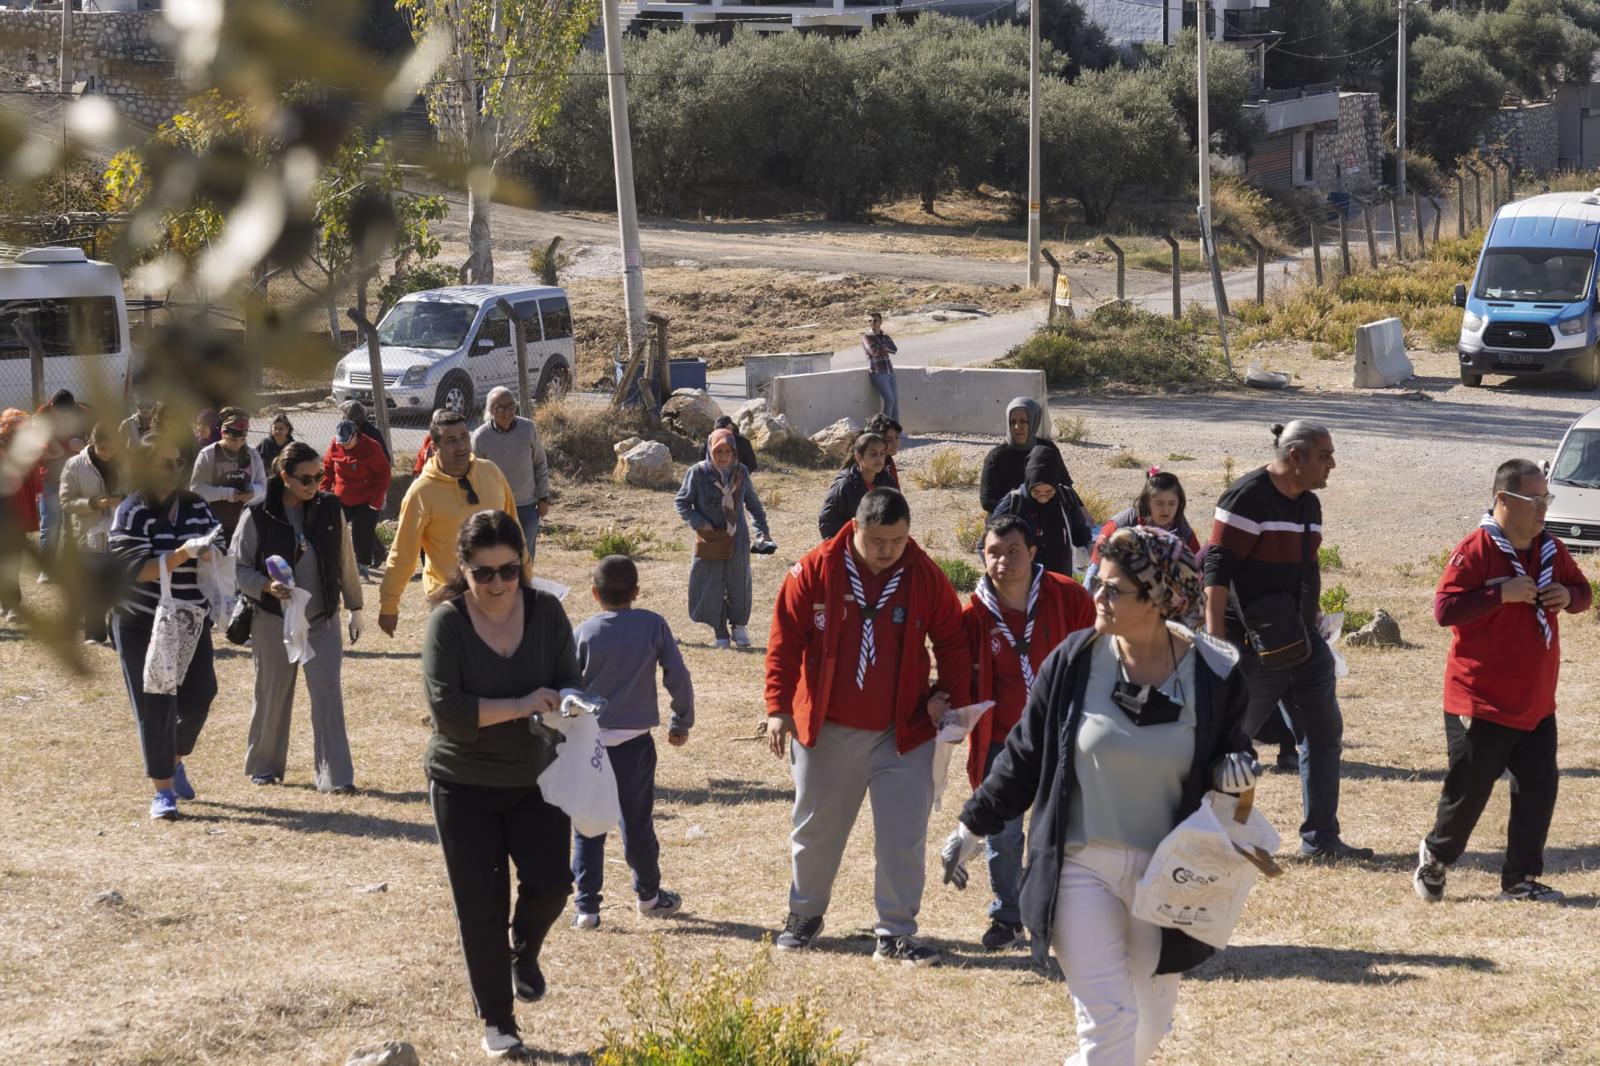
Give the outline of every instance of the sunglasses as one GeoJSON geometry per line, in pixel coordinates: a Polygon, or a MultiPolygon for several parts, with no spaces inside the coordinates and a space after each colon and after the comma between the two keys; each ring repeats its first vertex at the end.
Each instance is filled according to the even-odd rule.
{"type": "Polygon", "coordinates": [[[464,476],[457,479],[459,486],[464,490],[466,497],[466,502],[470,505],[474,506],[479,505],[480,501],[478,496],[469,480],[464,476]]]}
{"type": "Polygon", "coordinates": [[[498,567],[482,566],[475,566],[466,568],[474,583],[482,585],[488,584],[497,577],[502,582],[511,583],[519,580],[522,572],[522,565],[520,561],[505,564],[498,567]]]}
{"type": "Polygon", "coordinates": [[[289,480],[297,482],[304,487],[309,488],[314,486],[320,483],[324,475],[324,471],[320,470],[313,474],[307,475],[289,475],[289,480]]]}

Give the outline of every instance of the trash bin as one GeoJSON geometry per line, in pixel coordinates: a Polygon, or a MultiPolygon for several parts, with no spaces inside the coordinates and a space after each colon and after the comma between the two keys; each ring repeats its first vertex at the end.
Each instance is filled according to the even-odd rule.
{"type": "Polygon", "coordinates": [[[672,359],[669,364],[669,384],[672,391],[684,388],[703,390],[707,389],[707,362],[699,357],[690,359],[672,359]]]}

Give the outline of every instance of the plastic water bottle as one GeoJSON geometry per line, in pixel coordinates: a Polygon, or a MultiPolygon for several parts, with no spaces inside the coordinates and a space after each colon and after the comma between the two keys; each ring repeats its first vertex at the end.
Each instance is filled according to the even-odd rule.
{"type": "Polygon", "coordinates": [[[266,570],[270,578],[286,586],[293,587],[294,582],[293,568],[280,556],[274,555],[268,557],[265,561],[266,570]]]}

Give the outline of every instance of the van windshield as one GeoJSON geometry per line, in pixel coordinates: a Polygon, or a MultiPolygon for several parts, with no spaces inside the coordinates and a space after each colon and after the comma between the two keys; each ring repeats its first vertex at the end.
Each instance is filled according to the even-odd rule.
{"type": "Polygon", "coordinates": [[[121,350],[119,321],[115,297],[105,296],[10,300],[0,302],[0,359],[28,359],[30,352],[14,326],[19,320],[38,333],[45,357],[116,354],[121,350]]]}
{"type": "Polygon", "coordinates": [[[1600,429],[1583,429],[1573,431],[1567,436],[1551,470],[1551,481],[1587,488],[1600,488],[1600,429]]]}
{"type": "Polygon", "coordinates": [[[1475,294],[1480,299],[1546,303],[1571,303],[1588,298],[1593,255],[1585,251],[1556,249],[1506,249],[1485,251],[1475,294]]]}
{"type": "Polygon", "coordinates": [[[383,318],[378,327],[379,343],[384,346],[453,350],[461,347],[476,315],[476,306],[468,304],[412,301],[399,303],[383,318]]]}

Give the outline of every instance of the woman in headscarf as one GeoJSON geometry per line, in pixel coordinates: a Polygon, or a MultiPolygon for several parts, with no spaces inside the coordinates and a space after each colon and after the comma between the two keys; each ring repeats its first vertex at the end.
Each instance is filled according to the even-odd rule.
{"type": "Polygon", "coordinates": [[[1148,471],[1145,483],[1133,506],[1113,516],[1100,530],[1091,551],[1090,564],[1084,580],[1085,587],[1093,592],[1099,561],[1100,545],[1119,529],[1137,526],[1152,526],[1171,532],[1180,539],[1191,552],[1198,556],[1202,547],[1186,518],[1186,494],[1177,476],[1152,465],[1148,471]]]}
{"type": "Polygon", "coordinates": [[[1089,547],[1092,534],[1089,520],[1081,502],[1071,488],[1071,480],[1058,452],[1045,442],[1029,452],[1022,486],[1005,495],[996,506],[992,518],[1014,513],[1026,520],[1034,529],[1038,544],[1037,560],[1047,571],[1068,576],[1087,564],[1089,547]]]}
{"type": "Polygon", "coordinates": [[[1201,577],[1195,559],[1181,541],[1164,531],[1144,526],[1117,531],[1104,546],[1094,628],[1073,634],[1041,667],[1020,720],[942,849],[945,883],[966,884],[966,865],[988,837],[1032,806],[1028,869],[1019,900],[1022,919],[1037,946],[1052,946],[1076,1006],[1079,1052],[1070,1063],[1144,1063],[1152,1056],[1172,1024],[1180,974],[1211,956],[1215,950],[1175,928],[1162,928],[1132,916],[1134,891],[1161,839],[1199,806],[1208,788],[1237,795],[1254,787],[1259,770],[1242,725],[1248,695],[1235,648],[1180,624],[1201,598],[1201,577]]]}
{"type": "Polygon", "coordinates": [[[979,483],[980,503],[985,512],[992,512],[1007,493],[1022,486],[1029,455],[1037,446],[1044,446],[1059,455],[1059,451],[1043,426],[1044,412],[1036,401],[1027,397],[1017,397],[1008,404],[1006,411],[1007,430],[1005,442],[993,448],[984,461],[979,483]]]}
{"type": "Polygon", "coordinates": [[[733,431],[720,427],[710,434],[707,444],[709,458],[690,467],[674,502],[679,515],[697,536],[689,577],[688,602],[690,619],[712,627],[715,648],[728,648],[731,642],[742,648],[751,646],[747,626],[752,607],[751,542],[746,510],[764,539],[771,540],[764,508],[752,484],[748,469],[738,461],[733,431]]]}
{"type": "Polygon", "coordinates": [[[886,472],[888,457],[888,442],[876,433],[864,432],[856,437],[852,447],[852,454],[836,476],[825,497],[818,519],[819,532],[824,541],[831,539],[853,519],[863,498],[874,488],[897,488],[886,472]]]}

